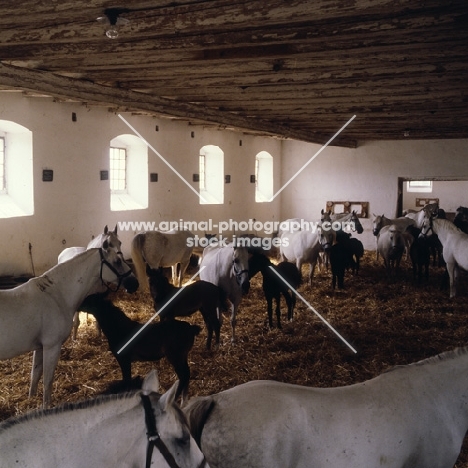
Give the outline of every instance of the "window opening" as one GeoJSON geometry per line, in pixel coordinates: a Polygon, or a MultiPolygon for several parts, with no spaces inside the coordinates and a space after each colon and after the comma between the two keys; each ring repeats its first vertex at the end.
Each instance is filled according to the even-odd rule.
{"type": "Polygon", "coordinates": [[[206,163],[204,154],[200,154],[199,159],[199,190],[202,191],[206,190],[206,174],[205,165],[206,163]]]}
{"type": "Polygon", "coordinates": [[[110,147],[110,183],[111,191],[115,193],[119,192],[123,194],[126,190],[127,185],[126,182],[127,156],[125,148],[110,147]]]}
{"type": "Polygon", "coordinates": [[[199,190],[200,196],[199,200],[200,204],[224,204],[224,185],[225,181],[224,176],[224,153],[218,146],[210,145],[206,145],[200,149],[199,158],[199,190]]]}
{"type": "Polygon", "coordinates": [[[29,216],[34,214],[33,156],[32,132],[26,128],[12,121],[0,120],[0,218],[9,218],[14,217],[29,216]]]}
{"type": "Polygon", "coordinates": [[[407,191],[410,192],[422,192],[431,193],[432,191],[432,181],[426,180],[410,180],[412,181],[407,181],[407,191]]]}
{"type": "Polygon", "coordinates": [[[256,155],[255,162],[255,202],[270,202],[273,196],[273,158],[267,151],[262,151],[256,155]]]}
{"type": "Polygon", "coordinates": [[[148,208],[148,183],[149,179],[148,160],[148,148],[145,142],[133,135],[127,134],[123,134],[111,139],[109,146],[109,171],[110,203],[111,211],[121,211],[145,209],[148,208]]]}
{"type": "Polygon", "coordinates": [[[6,183],[5,172],[6,174],[5,167],[5,139],[4,137],[0,137],[0,193],[6,193],[6,183]]]}

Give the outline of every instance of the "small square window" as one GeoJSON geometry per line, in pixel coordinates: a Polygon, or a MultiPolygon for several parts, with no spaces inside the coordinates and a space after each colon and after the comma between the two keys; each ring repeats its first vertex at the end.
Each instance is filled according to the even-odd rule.
{"type": "Polygon", "coordinates": [[[422,192],[431,193],[432,191],[432,181],[426,180],[412,180],[407,182],[407,191],[410,192],[422,192]]]}

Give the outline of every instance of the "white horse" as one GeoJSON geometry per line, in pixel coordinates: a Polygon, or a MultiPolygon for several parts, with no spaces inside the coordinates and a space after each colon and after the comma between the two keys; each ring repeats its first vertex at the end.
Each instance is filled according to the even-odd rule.
{"type": "Polygon", "coordinates": [[[86,248],[82,247],[70,247],[65,249],[59,254],[58,259],[58,263],[61,263],[90,248],[98,248],[102,247],[103,243],[107,240],[108,247],[114,249],[117,253],[121,253],[121,242],[117,234],[117,224],[113,231],[109,231],[108,226],[106,225],[103,232],[91,240],[88,244],[86,248]]]}
{"type": "Polygon", "coordinates": [[[385,226],[393,225],[402,232],[404,232],[408,226],[412,225],[415,226],[416,224],[414,220],[410,218],[405,216],[396,218],[388,218],[384,215],[377,215],[373,214],[374,218],[373,219],[373,232],[374,236],[378,236],[381,229],[385,226]]]}
{"type": "Polygon", "coordinates": [[[334,233],[333,229],[327,230],[317,227],[314,231],[308,230],[302,230],[294,232],[283,232],[281,236],[280,253],[280,257],[281,261],[287,261],[295,263],[298,270],[302,272],[302,265],[306,263],[310,264],[309,273],[309,285],[312,286],[312,281],[316,265],[321,252],[331,248],[334,241],[334,233]]]}
{"type": "Polygon", "coordinates": [[[138,279],[144,290],[148,290],[148,280],[146,274],[146,263],[151,269],[156,269],[160,267],[172,267],[172,281],[175,286],[181,287],[184,275],[189,263],[193,248],[192,244],[189,239],[195,237],[189,230],[171,230],[166,232],[154,231],[142,232],[135,235],[131,244],[131,254],[138,279]]]}
{"type": "MultiPolygon", "coordinates": [[[[214,284],[220,288],[231,303],[231,316],[232,342],[235,342],[235,328],[237,320],[237,311],[243,295],[247,294],[250,288],[248,260],[249,256],[247,248],[243,247],[238,247],[234,244],[226,246],[209,246],[205,248],[200,263],[200,279],[214,284]]],[[[219,316],[220,322],[222,322],[222,314],[220,311],[219,316]]]]}
{"type": "Polygon", "coordinates": [[[461,348],[407,366],[399,366],[368,381],[348,386],[331,388],[314,388],[270,381],[253,381],[210,396],[193,398],[184,409],[188,417],[192,432],[212,468],[283,468],[287,467],[302,468],[452,468],[457,460],[468,426],[468,348],[461,348]]]}
{"type": "Polygon", "coordinates": [[[337,230],[343,230],[343,226],[345,228],[344,230],[348,232],[350,230],[357,232],[359,234],[363,233],[364,229],[355,210],[348,213],[331,213],[331,210],[325,212],[322,208],[321,213],[321,223],[328,222],[332,224],[336,222],[341,224],[337,230]]]}
{"type": "Polygon", "coordinates": [[[174,401],[177,383],[163,395],[157,394],[159,384],[156,373],[153,371],[144,379],[142,391],[113,395],[102,396],[84,402],[68,404],[46,411],[37,411],[0,423],[0,468],[56,468],[63,467],[70,468],[91,467],[110,468],[119,467],[126,468],[150,466],[157,468],[209,468],[203,455],[190,434],[185,416],[174,401]]]}
{"type": "Polygon", "coordinates": [[[414,221],[415,225],[418,229],[421,229],[426,216],[437,217],[439,212],[439,207],[438,203],[433,203],[431,204],[427,204],[422,208],[419,211],[409,212],[405,214],[405,217],[412,219],[414,221]]]}
{"type": "Polygon", "coordinates": [[[68,261],[55,266],[40,276],[33,278],[26,283],[10,290],[0,291],[0,360],[8,359],[34,350],[30,390],[30,396],[36,395],[39,379],[43,373],[43,404],[46,408],[50,403],[54,372],[60,355],[61,346],[69,335],[72,327],[73,316],[86,296],[101,290],[102,284],[113,283],[120,287],[121,282],[128,292],[134,292],[138,287],[138,282],[132,273],[131,269],[115,251],[109,248],[106,241],[102,248],[86,250],[68,261]]]}
{"type": "Polygon", "coordinates": [[[407,237],[395,225],[383,226],[377,237],[377,252],[382,256],[387,273],[389,277],[397,273],[404,252],[407,245],[407,237]]]}
{"type": "Polygon", "coordinates": [[[459,273],[459,268],[468,271],[468,234],[466,234],[456,227],[451,221],[444,219],[439,219],[426,215],[422,225],[421,235],[425,236],[429,236],[433,234],[437,235],[443,247],[442,253],[445,261],[450,283],[450,297],[456,297],[456,292],[459,273]]]}
{"type": "MultiPolygon", "coordinates": [[[[62,263],[68,260],[90,248],[100,248],[106,241],[109,249],[110,248],[121,254],[121,243],[117,233],[117,224],[113,231],[109,231],[107,224],[102,233],[92,239],[88,244],[86,248],[74,246],[65,249],[58,255],[58,263],[62,263]]],[[[72,339],[76,341],[77,332],[80,324],[79,311],[77,311],[74,316],[73,320],[72,335],[72,339]]],[[[96,327],[100,335],[99,327],[96,322],[96,327]]]]}

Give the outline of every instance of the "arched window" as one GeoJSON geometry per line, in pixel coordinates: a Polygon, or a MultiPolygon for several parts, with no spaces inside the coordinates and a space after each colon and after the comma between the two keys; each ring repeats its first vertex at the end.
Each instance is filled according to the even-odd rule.
{"type": "Polygon", "coordinates": [[[26,128],[14,122],[4,120],[0,120],[0,218],[4,218],[34,215],[33,169],[32,132],[26,128]]]}
{"type": "Polygon", "coordinates": [[[199,176],[200,204],[220,204],[224,203],[224,153],[218,146],[210,145],[200,148],[199,165],[199,176]]]}
{"type": "Polygon", "coordinates": [[[256,155],[255,164],[255,185],[256,183],[255,198],[255,202],[269,202],[273,196],[273,158],[267,151],[262,151],[256,155]]]}
{"type": "Polygon", "coordinates": [[[118,211],[144,209],[148,207],[148,154],[147,145],[139,138],[133,135],[125,134],[112,139],[110,143],[109,173],[110,177],[111,207],[111,211],[118,211]]]}

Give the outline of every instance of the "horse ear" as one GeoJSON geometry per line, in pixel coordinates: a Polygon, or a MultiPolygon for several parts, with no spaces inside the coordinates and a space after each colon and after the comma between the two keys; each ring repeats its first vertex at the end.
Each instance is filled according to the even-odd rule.
{"type": "Polygon", "coordinates": [[[108,234],[108,227],[107,224],[104,228],[104,234],[108,234]]]}
{"type": "Polygon", "coordinates": [[[144,379],[142,386],[142,388],[143,394],[148,395],[151,393],[156,393],[159,391],[160,385],[158,376],[157,371],[153,369],[153,370],[148,373],[144,379]]]}
{"type": "Polygon", "coordinates": [[[175,397],[179,383],[178,379],[167,392],[162,395],[160,399],[160,403],[163,409],[164,410],[174,403],[175,399],[175,397]]]}
{"type": "Polygon", "coordinates": [[[117,234],[117,224],[116,224],[113,232],[116,236],[117,234]]]}

